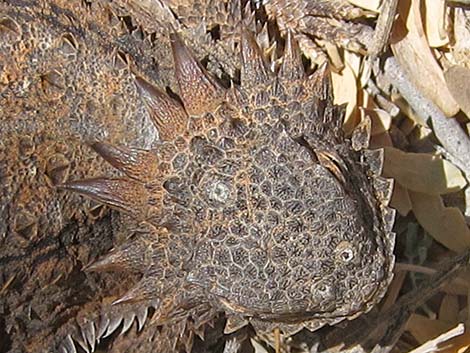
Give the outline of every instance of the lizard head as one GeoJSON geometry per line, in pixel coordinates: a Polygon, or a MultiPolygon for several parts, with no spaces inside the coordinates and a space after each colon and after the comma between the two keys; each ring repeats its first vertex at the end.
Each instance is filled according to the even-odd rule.
{"type": "MultiPolygon", "coordinates": [[[[287,36],[281,65],[274,70],[267,63],[254,35],[248,31],[242,31],[240,43],[241,61],[240,83],[224,88],[198,61],[177,35],[171,37],[178,94],[168,94],[138,74],[134,80],[152,122],[159,131],[161,141],[153,150],[146,150],[97,142],[91,146],[102,158],[123,173],[122,177],[67,181],[61,188],[77,192],[131,215],[142,224],[144,229],[87,268],[94,271],[130,271],[142,273],[142,280],[124,296],[114,301],[114,308],[131,302],[154,307],[153,323],[162,324],[169,320],[191,318],[196,331],[217,312],[223,312],[229,317],[226,332],[230,332],[250,322],[257,328],[268,330],[278,326],[288,334],[305,327],[314,330],[324,325],[354,318],[372,308],[383,296],[392,276],[394,236],[391,230],[394,213],[387,207],[392,184],[380,177],[381,153],[366,150],[370,122],[364,121],[349,140],[342,131],[344,108],[333,103],[332,85],[328,68],[325,64],[310,75],[306,74],[300,51],[290,32],[287,36]]],[[[119,316],[115,328],[126,319],[119,316]]],[[[102,332],[110,331],[108,322],[102,332]]]]}

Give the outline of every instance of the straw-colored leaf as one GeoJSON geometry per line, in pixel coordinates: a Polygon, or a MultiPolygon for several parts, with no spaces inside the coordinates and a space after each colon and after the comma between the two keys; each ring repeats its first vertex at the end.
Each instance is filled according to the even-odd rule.
{"type": "Polygon", "coordinates": [[[427,342],[427,341],[437,337],[451,328],[452,326],[451,324],[438,320],[434,320],[424,316],[417,314],[412,314],[408,320],[406,328],[420,344],[427,342]]]}
{"type": "Polygon", "coordinates": [[[256,353],[268,353],[266,349],[258,342],[254,339],[252,337],[250,340],[255,352],[256,353]]]}
{"type": "Polygon", "coordinates": [[[465,332],[465,333],[456,337],[451,339],[441,345],[443,346],[437,351],[440,353],[462,353],[467,352],[467,351],[470,346],[470,332],[465,332]]]}
{"type": "Polygon", "coordinates": [[[390,206],[397,210],[400,215],[405,216],[409,213],[412,207],[410,198],[407,189],[403,187],[397,182],[395,182],[392,197],[390,202],[390,206]]]}
{"type": "Polygon", "coordinates": [[[370,117],[371,121],[371,135],[379,134],[385,132],[389,130],[391,125],[392,119],[391,115],[387,111],[380,109],[369,110],[365,111],[365,114],[370,117]]]}
{"type": "Polygon", "coordinates": [[[465,335],[465,329],[464,324],[460,323],[454,327],[442,333],[438,336],[432,339],[427,341],[420,346],[413,350],[408,353],[422,353],[443,352],[443,349],[447,349],[452,347],[451,352],[456,353],[463,353],[463,351],[460,351],[453,341],[454,340],[460,338],[465,335]]]}
{"type": "Polygon", "coordinates": [[[461,66],[455,65],[447,70],[444,75],[448,87],[455,100],[457,101],[459,105],[461,110],[470,118],[470,84],[469,86],[470,78],[470,70],[466,68],[461,66]]]}
{"type": "Polygon", "coordinates": [[[370,11],[376,12],[378,13],[380,8],[381,2],[381,0],[349,0],[347,1],[354,5],[370,11]]]}
{"type": "Polygon", "coordinates": [[[340,73],[332,73],[333,88],[335,96],[335,104],[342,104],[347,103],[346,113],[344,125],[347,127],[353,127],[356,121],[352,122],[351,121],[357,119],[357,114],[358,78],[361,60],[359,56],[356,54],[346,51],[344,55],[345,65],[340,73]]]}
{"type": "Polygon", "coordinates": [[[393,146],[393,142],[388,132],[383,132],[385,133],[382,133],[371,136],[370,144],[370,148],[372,149],[376,148],[380,148],[388,146],[393,146]]]}
{"type": "Polygon", "coordinates": [[[420,0],[401,0],[399,3],[399,16],[395,22],[391,40],[391,48],[397,60],[410,79],[420,92],[435,103],[444,113],[448,118],[458,113],[459,107],[449,91],[445,82],[443,73],[432,52],[427,41],[424,31],[420,11],[420,0]]]}
{"type": "Polygon", "coordinates": [[[407,271],[399,271],[395,270],[395,273],[392,281],[388,289],[385,297],[382,303],[381,311],[383,312],[391,308],[396,301],[399,296],[402,287],[407,275],[407,271]]]}
{"type": "Polygon", "coordinates": [[[442,288],[442,292],[445,293],[453,295],[467,295],[468,293],[468,286],[465,285],[459,282],[454,281],[449,282],[451,283],[445,284],[442,288]]]}
{"type": "Polygon", "coordinates": [[[444,46],[449,43],[449,37],[446,29],[447,21],[447,7],[446,0],[424,0],[425,16],[424,20],[427,39],[430,46],[435,48],[444,46]]]}
{"type": "Polygon", "coordinates": [[[437,156],[431,154],[417,153],[407,153],[392,147],[385,147],[384,174],[385,176],[393,178],[404,187],[411,190],[431,194],[443,194],[460,190],[467,184],[466,180],[458,168],[449,162],[437,156]]]}
{"type": "Polygon", "coordinates": [[[438,319],[449,323],[454,324],[458,322],[459,308],[459,304],[458,297],[455,295],[446,294],[443,298],[439,310],[438,319]]]}
{"type": "Polygon", "coordinates": [[[392,95],[392,101],[400,108],[401,112],[415,123],[421,126],[427,126],[427,125],[426,121],[411,108],[407,101],[403,99],[404,98],[398,95],[392,95]]]}
{"type": "Polygon", "coordinates": [[[442,287],[442,291],[448,294],[460,296],[466,296],[469,294],[470,286],[470,273],[467,269],[459,273],[456,277],[442,287]]]}
{"type": "Polygon", "coordinates": [[[433,195],[422,193],[409,191],[413,211],[419,223],[435,240],[451,250],[458,252],[462,252],[470,246],[470,231],[460,210],[454,207],[445,207],[441,198],[439,195],[433,195]]]}
{"type": "Polygon", "coordinates": [[[454,62],[460,65],[468,67],[470,63],[470,59],[468,54],[470,49],[470,26],[468,26],[468,10],[458,7],[453,9],[453,30],[452,34],[453,40],[451,62],[454,62]]]}

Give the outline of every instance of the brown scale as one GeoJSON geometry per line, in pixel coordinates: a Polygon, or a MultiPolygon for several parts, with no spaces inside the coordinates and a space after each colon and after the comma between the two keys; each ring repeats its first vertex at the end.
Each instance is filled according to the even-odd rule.
{"type": "MultiPolygon", "coordinates": [[[[0,305],[3,314],[0,320],[0,350],[5,347],[13,352],[45,351],[83,317],[93,321],[105,310],[112,324],[114,311],[100,306],[114,299],[139,278],[137,274],[94,274],[81,271],[82,267],[128,236],[119,231],[123,222],[128,229],[130,216],[118,216],[116,212],[107,212],[103,205],[76,195],[57,190],[54,186],[70,179],[100,174],[117,175],[117,171],[93,152],[88,143],[106,138],[108,143],[150,147],[158,135],[136,89],[134,78],[129,68],[131,56],[133,65],[160,84],[174,88],[173,65],[168,36],[161,32],[152,34],[153,42],[146,38],[137,38],[135,31],[126,27],[123,19],[110,13],[107,2],[72,0],[24,0],[0,2],[0,305]],[[112,293],[113,299],[104,299],[112,293]]],[[[134,317],[145,317],[143,309],[129,305],[125,323],[133,322],[134,317]]],[[[90,348],[96,337],[91,324],[82,326],[90,348]]],[[[137,178],[141,180],[151,174],[166,173],[166,164],[160,163],[157,171],[144,170],[137,178]]],[[[119,306],[119,315],[126,315],[125,304],[119,306]]],[[[135,158],[139,160],[139,149],[135,149],[135,158]]],[[[110,191],[117,185],[106,184],[110,191]]],[[[120,204],[125,207],[124,196],[120,204]]]]}
{"type": "Polygon", "coordinates": [[[326,61],[321,51],[331,51],[321,42],[325,41],[335,46],[342,47],[348,50],[364,54],[373,36],[373,29],[363,21],[369,17],[374,17],[373,13],[354,6],[348,0],[326,0],[304,1],[280,0],[268,0],[263,2],[268,18],[276,22],[282,34],[293,31],[295,37],[300,43],[302,50],[312,61],[320,63],[326,61]]]}
{"type": "MultiPolygon", "coordinates": [[[[92,271],[140,271],[143,276],[139,283],[113,305],[113,310],[119,311],[119,306],[134,303],[147,315],[147,306],[154,307],[153,325],[157,325],[191,316],[196,328],[208,321],[218,312],[224,312],[228,319],[225,332],[232,332],[250,323],[257,329],[266,331],[278,327],[288,335],[305,327],[311,330],[354,318],[372,308],[383,296],[392,278],[394,235],[391,230],[395,213],[387,207],[390,196],[391,182],[380,179],[381,153],[367,150],[367,128],[362,127],[353,135],[353,144],[344,137],[341,128],[344,109],[334,105],[328,68],[324,65],[309,77],[304,73],[300,54],[292,35],[288,33],[282,65],[276,73],[270,70],[253,35],[245,29],[241,39],[241,84],[226,90],[211,77],[177,36],[171,36],[176,78],[179,85],[179,99],[171,97],[143,77],[135,78],[140,95],[164,141],[153,150],[144,150],[98,142],[92,148],[113,166],[124,173],[122,177],[69,180],[59,188],[77,192],[129,214],[140,220],[145,228],[144,232],[88,267],[92,271]]],[[[96,323],[98,339],[121,324],[121,318],[114,322],[96,323]]],[[[75,341],[69,335],[63,345],[63,351],[71,351],[75,341]]]]}

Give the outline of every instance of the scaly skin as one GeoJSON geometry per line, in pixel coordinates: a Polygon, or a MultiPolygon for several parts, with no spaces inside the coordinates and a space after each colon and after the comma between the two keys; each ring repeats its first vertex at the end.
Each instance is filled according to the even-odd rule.
{"type": "MultiPolygon", "coordinates": [[[[309,77],[304,74],[300,53],[292,36],[288,37],[281,66],[275,75],[267,68],[254,36],[248,31],[243,31],[241,41],[241,85],[225,89],[203,69],[177,35],[170,35],[181,103],[141,77],[135,78],[141,97],[164,141],[154,149],[144,150],[96,142],[93,147],[103,158],[126,176],[118,178],[97,178],[65,182],[60,188],[77,192],[125,212],[142,221],[146,228],[144,232],[91,265],[88,270],[138,271],[144,274],[139,283],[113,304],[138,302],[154,307],[153,324],[163,324],[189,315],[198,323],[198,317],[223,312],[228,318],[226,333],[250,323],[258,330],[271,330],[278,327],[288,335],[305,327],[313,330],[355,317],[370,310],[383,296],[392,276],[394,235],[390,232],[394,214],[386,206],[387,198],[379,194],[389,187],[372,181],[380,179],[345,138],[341,129],[343,110],[334,105],[328,71],[325,66],[309,77]]],[[[360,141],[359,132],[353,141],[360,141]]],[[[67,351],[73,343],[69,339],[67,351]]]]}
{"type": "MultiPolygon", "coordinates": [[[[204,325],[223,312],[228,318],[226,333],[250,323],[259,330],[281,329],[288,335],[306,326],[311,330],[365,313],[382,297],[391,277],[393,240],[386,194],[388,187],[341,133],[342,110],[333,105],[326,67],[307,78],[293,34],[282,32],[286,43],[281,60],[265,64],[262,56],[279,37],[266,38],[266,27],[254,37],[256,13],[250,7],[231,0],[217,6],[208,2],[150,2],[120,1],[112,2],[47,1],[4,2],[0,4],[0,106],[2,123],[0,153],[1,191],[0,214],[5,221],[0,227],[3,245],[0,260],[3,266],[1,306],[7,314],[0,328],[8,334],[10,351],[40,351],[47,348],[70,351],[77,345],[92,350],[96,341],[120,327],[126,332],[135,320],[143,327],[151,306],[155,311],[143,337],[154,337],[156,351],[190,350],[194,335],[204,333],[204,325]],[[217,75],[241,81],[228,90],[195,60],[208,59],[207,67],[217,75]],[[102,203],[125,213],[103,217],[102,203]],[[87,201],[60,188],[86,194],[99,203],[87,201]],[[152,36],[148,36],[122,15],[129,15],[152,36]],[[84,266],[108,251],[113,244],[114,249],[84,270],[84,266]],[[91,273],[118,269],[114,275],[91,273]],[[79,180],[102,175],[118,177],[79,180]],[[201,16],[205,18],[205,27],[199,26],[201,16]],[[240,39],[240,24],[246,27],[240,39]],[[110,164],[95,155],[93,149],[110,164]]],[[[149,345],[130,345],[143,352],[149,345]]],[[[283,14],[269,15],[280,20],[283,14]]]]}
{"type": "Polygon", "coordinates": [[[121,216],[114,214],[111,228],[109,216],[95,226],[95,221],[105,213],[102,206],[67,193],[56,191],[55,184],[65,182],[70,175],[86,177],[96,173],[113,173],[112,169],[96,157],[89,145],[95,140],[122,141],[141,147],[151,147],[158,135],[138,95],[129,65],[136,67],[162,85],[175,86],[168,37],[156,38],[154,44],[147,43],[134,32],[130,33],[123,20],[119,18],[105,5],[95,2],[88,5],[79,1],[24,1],[0,3],[0,196],[0,261],[1,265],[0,278],[2,317],[0,324],[1,333],[11,351],[37,351],[51,346],[54,339],[61,340],[58,330],[74,326],[76,318],[98,316],[107,295],[119,295],[119,288],[131,286],[136,276],[105,276],[101,279],[83,272],[83,267],[129,235],[119,227],[121,216]],[[154,61],[159,63],[156,73],[154,61]]]}

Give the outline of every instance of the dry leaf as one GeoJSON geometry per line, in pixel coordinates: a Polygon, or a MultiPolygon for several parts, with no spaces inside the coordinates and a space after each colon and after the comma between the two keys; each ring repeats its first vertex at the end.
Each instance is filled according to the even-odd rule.
{"type": "Polygon", "coordinates": [[[461,295],[463,296],[468,294],[468,286],[465,285],[460,282],[462,281],[452,281],[448,284],[444,285],[441,290],[444,294],[445,293],[453,295],[461,295]]]}
{"type": "Polygon", "coordinates": [[[392,307],[392,306],[396,301],[399,295],[406,277],[408,272],[406,271],[400,271],[394,270],[395,273],[392,281],[388,289],[381,308],[381,312],[383,312],[392,307]]]}
{"type": "Polygon", "coordinates": [[[385,133],[378,134],[371,136],[370,145],[370,149],[380,148],[388,146],[393,146],[393,142],[388,132],[383,132],[385,133]]]}
{"type": "Polygon", "coordinates": [[[426,39],[423,28],[420,11],[420,0],[401,0],[398,7],[400,15],[395,22],[394,28],[392,32],[392,40],[391,48],[397,60],[406,73],[409,78],[422,94],[432,101],[443,111],[446,116],[450,117],[456,114],[459,109],[458,105],[450,93],[445,82],[442,70],[435,59],[426,39]]]}
{"type": "Polygon", "coordinates": [[[367,109],[361,108],[361,115],[368,116],[371,120],[371,135],[376,135],[388,131],[391,125],[392,119],[390,114],[384,110],[378,108],[374,109],[367,109]]]}
{"type": "Polygon", "coordinates": [[[442,291],[448,294],[460,296],[467,296],[469,292],[470,286],[470,272],[463,270],[457,276],[457,277],[453,279],[447,284],[442,287],[442,291]]]}
{"type": "Polygon", "coordinates": [[[392,102],[398,106],[403,114],[405,115],[415,123],[421,126],[427,126],[426,122],[422,117],[415,113],[415,111],[410,107],[409,103],[405,100],[403,98],[401,95],[392,95],[392,102]]]}
{"type": "Polygon", "coordinates": [[[445,0],[424,0],[425,18],[424,18],[426,34],[429,45],[434,48],[443,46],[449,44],[449,38],[446,29],[447,5],[445,0]]]}
{"type": "Polygon", "coordinates": [[[345,68],[339,73],[332,72],[332,76],[334,95],[334,100],[335,104],[340,104],[347,103],[346,115],[345,118],[344,125],[348,126],[352,125],[350,119],[356,119],[358,90],[357,88],[358,84],[358,78],[360,67],[361,57],[358,55],[345,50],[344,56],[345,68]]]}
{"type": "Polygon", "coordinates": [[[400,123],[399,127],[400,131],[406,136],[409,136],[415,129],[417,125],[416,124],[412,119],[405,119],[400,123]]]}
{"type": "Polygon", "coordinates": [[[266,349],[259,343],[254,339],[252,337],[250,340],[255,352],[256,353],[268,353],[266,349]]]}
{"type": "Polygon", "coordinates": [[[445,207],[441,198],[439,195],[431,195],[423,193],[409,191],[413,211],[419,223],[435,240],[449,249],[460,253],[470,246],[470,231],[460,210],[454,207],[445,207]]]}
{"type": "Polygon", "coordinates": [[[458,103],[462,111],[470,118],[470,88],[469,84],[470,80],[470,70],[464,67],[458,66],[457,65],[448,69],[444,74],[447,85],[451,93],[455,99],[458,103]]]}
{"type": "Polygon", "coordinates": [[[467,10],[458,7],[454,9],[453,26],[453,41],[456,41],[452,47],[452,55],[453,61],[457,63],[462,66],[470,67],[469,53],[470,51],[470,26],[467,26],[467,14],[467,10]]]}
{"type": "Polygon", "coordinates": [[[440,157],[429,154],[419,153],[407,153],[392,147],[385,147],[384,173],[383,171],[384,176],[393,178],[404,187],[411,190],[431,194],[443,194],[460,190],[467,184],[466,180],[458,168],[449,162],[440,157]]]}
{"type": "Polygon", "coordinates": [[[469,332],[465,332],[464,334],[451,339],[442,344],[442,348],[437,351],[440,353],[463,353],[467,351],[467,350],[470,346],[470,334],[469,332]]]}
{"type": "Polygon", "coordinates": [[[451,341],[464,335],[465,329],[464,324],[459,324],[451,329],[444,332],[435,338],[431,340],[427,341],[419,347],[408,353],[423,353],[442,352],[442,349],[451,347],[455,350],[452,350],[453,353],[460,352],[456,349],[457,347],[451,341]]]}
{"type": "Polygon", "coordinates": [[[381,0],[348,0],[348,2],[356,6],[360,7],[364,9],[378,13],[380,8],[381,0]]]}
{"type": "Polygon", "coordinates": [[[420,344],[424,343],[438,336],[444,332],[448,331],[452,326],[451,324],[438,320],[434,320],[424,316],[417,314],[412,314],[408,320],[406,328],[420,344]]]}
{"type": "Polygon", "coordinates": [[[335,71],[342,71],[344,68],[344,63],[338,48],[335,44],[328,41],[325,41],[317,40],[318,44],[324,48],[330,60],[330,62],[335,71]]]}
{"type": "Polygon", "coordinates": [[[412,207],[410,198],[407,189],[403,187],[397,182],[395,182],[391,200],[390,202],[390,206],[397,210],[400,215],[405,216],[408,214],[412,207]]]}
{"type": "Polygon", "coordinates": [[[446,294],[443,298],[440,307],[438,316],[439,320],[447,322],[451,324],[454,324],[458,322],[459,306],[458,297],[455,295],[446,294]]]}

